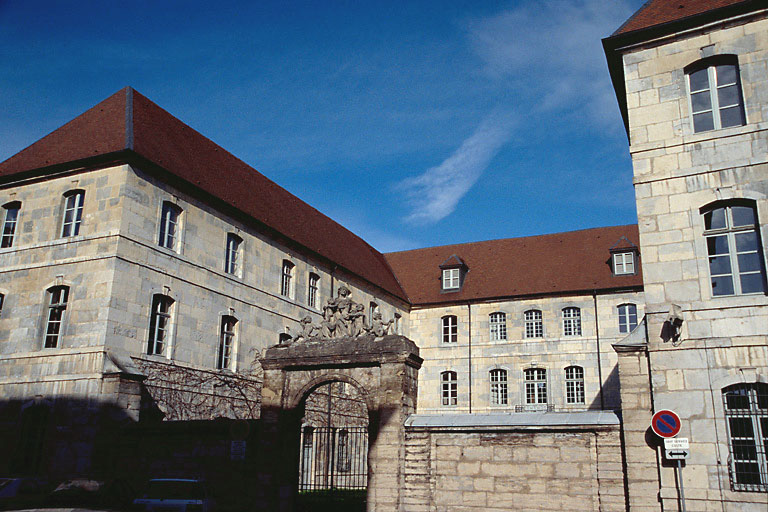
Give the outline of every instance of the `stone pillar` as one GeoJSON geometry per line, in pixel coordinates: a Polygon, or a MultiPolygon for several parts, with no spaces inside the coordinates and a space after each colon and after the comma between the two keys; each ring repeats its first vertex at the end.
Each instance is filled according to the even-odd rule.
{"type": "Polygon", "coordinates": [[[367,506],[368,512],[390,512],[402,509],[402,491],[404,487],[405,439],[404,421],[416,409],[418,371],[422,362],[415,344],[403,336],[390,335],[381,337],[368,337],[305,341],[290,345],[278,345],[267,350],[261,362],[264,372],[258,470],[258,492],[253,507],[258,510],[293,511],[298,479],[299,431],[304,399],[313,390],[326,382],[341,381],[355,385],[366,403],[369,413],[368,491],[367,506]]]}
{"type": "Polygon", "coordinates": [[[648,440],[653,434],[649,432],[652,415],[652,394],[649,371],[647,343],[628,343],[612,345],[618,354],[618,362],[620,382],[621,404],[629,511],[635,512],[640,511],[656,512],[660,511],[658,470],[656,449],[648,440]]]}

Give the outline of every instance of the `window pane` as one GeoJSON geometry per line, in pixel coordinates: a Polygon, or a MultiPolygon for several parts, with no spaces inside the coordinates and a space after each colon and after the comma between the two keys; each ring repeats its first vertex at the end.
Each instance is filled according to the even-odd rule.
{"type": "Polygon", "coordinates": [[[713,275],[731,274],[731,265],[729,256],[721,256],[717,257],[709,257],[710,267],[710,273],[713,275]]]}
{"type": "Polygon", "coordinates": [[[708,70],[709,69],[705,68],[690,74],[690,87],[691,91],[696,91],[710,88],[709,87],[709,83],[708,70]]]}
{"type": "Polygon", "coordinates": [[[738,263],[740,273],[749,272],[760,271],[761,267],[761,263],[759,255],[755,252],[751,253],[738,255],[738,263]]]}
{"type": "Polygon", "coordinates": [[[708,254],[712,256],[717,255],[729,254],[727,236],[723,235],[721,236],[707,237],[708,254]]]}
{"type": "Polygon", "coordinates": [[[697,113],[711,110],[711,106],[710,91],[702,91],[704,92],[695,93],[691,95],[692,108],[694,113],[697,113]]]}
{"type": "Polygon", "coordinates": [[[737,252],[744,252],[757,251],[758,249],[757,235],[755,231],[750,232],[735,234],[737,252]]]}
{"type": "Polygon", "coordinates": [[[705,221],[705,229],[708,230],[717,229],[721,229],[726,227],[725,215],[725,208],[719,208],[706,213],[704,214],[705,221]]]}
{"type": "Polygon", "coordinates": [[[730,276],[725,276],[723,277],[715,277],[711,278],[712,284],[713,295],[732,295],[734,292],[733,284],[732,280],[730,276]]]}
{"type": "Polygon", "coordinates": [[[756,224],[755,213],[753,208],[745,206],[732,206],[731,209],[733,224],[734,227],[743,226],[750,226],[756,224]]]}
{"type": "Polygon", "coordinates": [[[756,293],[764,291],[763,280],[763,276],[759,273],[753,273],[751,274],[742,274],[740,278],[742,293],[756,293]]]}
{"type": "Polygon", "coordinates": [[[716,66],[717,81],[719,86],[730,84],[735,84],[737,81],[737,75],[736,66],[732,64],[725,64],[716,66]]]}
{"type": "Polygon", "coordinates": [[[740,106],[735,106],[720,110],[721,126],[724,127],[740,126],[745,124],[744,117],[740,106]]]}
{"type": "Polygon", "coordinates": [[[739,104],[739,98],[737,86],[733,85],[718,89],[718,99],[719,105],[721,109],[721,116],[724,107],[734,106],[739,104]]]}
{"type": "Polygon", "coordinates": [[[694,124],[694,132],[699,132],[712,130],[714,129],[714,125],[712,112],[705,112],[707,113],[694,114],[693,118],[694,124]]]}

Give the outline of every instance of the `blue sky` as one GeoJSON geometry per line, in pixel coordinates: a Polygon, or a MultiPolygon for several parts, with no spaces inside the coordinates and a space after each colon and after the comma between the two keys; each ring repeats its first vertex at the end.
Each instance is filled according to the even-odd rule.
{"type": "Polygon", "coordinates": [[[239,2],[157,1],[0,1],[0,160],[6,159],[128,84],[132,87],[382,251],[530,235],[636,222],[628,147],[600,42],[641,6],[644,0],[410,1],[239,2]]]}

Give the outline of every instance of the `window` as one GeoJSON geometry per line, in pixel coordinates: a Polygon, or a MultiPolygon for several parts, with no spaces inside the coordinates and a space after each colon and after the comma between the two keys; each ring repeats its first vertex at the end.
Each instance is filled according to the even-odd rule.
{"type": "Polygon", "coordinates": [[[337,468],[337,472],[349,472],[351,468],[351,454],[349,448],[349,434],[347,429],[342,429],[338,431],[337,468]]]}
{"type": "Polygon", "coordinates": [[[627,333],[631,332],[636,328],[638,323],[637,316],[637,309],[635,304],[623,304],[618,306],[619,324],[619,333],[627,333]]]}
{"type": "Polygon", "coordinates": [[[508,399],[507,371],[503,369],[495,369],[490,371],[489,375],[490,379],[490,401],[491,405],[508,405],[508,399]]]}
{"type": "Polygon", "coordinates": [[[441,373],[441,388],[442,406],[457,406],[457,374],[453,371],[446,371],[441,373]]]}
{"type": "Polygon", "coordinates": [[[768,492],[768,385],[761,383],[745,383],[733,385],[723,389],[723,397],[730,453],[729,462],[731,488],[737,491],[749,491],[768,492]]]}
{"type": "Polygon", "coordinates": [[[402,334],[402,315],[399,313],[395,312],[394,317],[394,333],[400,335],[402,334]]]}
{"type": "Polygon", "coordinates": [[[547,393],[546,370],[544,369],[532,368],[524,370],[525,383],[526,403],[529,404],[547,404],[547,393]]]}
{"type": "Polygon", "coordinates": [[[57,348],[61,335],[64,316],[68,301],[69,287],[65,286],[54,286],[48,290],[48,307],[44,346],[46,348],[57,348]]]}
{"type": "Polygon", "coordinates": [[[571,404],[585,404],[584,378],[584,371],[582,367],[578,366],[570,366],[565,369],[566,397],[566,403],[571,404]]]}
{"type": "Polygon", "coordinates": [[[575,307],[569,307],[562,310],[563,316],[563,332],[564,336],[582,336],[580,308],[575,307]]]}
{"type": "Polygon", "coordinates": [[[529,310],[524,313],[525,327],[525,338],[539,338],[543,337],[543,327],[542,312],[539,310],[529,310]]]}
{"type": "Polygon", "coordinates": [[[295,266],[288,260],[284,260],[282,265],[281,286],[280,294],[285,297],[292,298],[293,296],[293,270],[295,266]]]}
{"type": "Polygon", "coordinates": [[[175,251],[177,250],[179,235],[179,220],[182,210],[171,202],[163,202],[161,215],[159,237],[158,244],[162,247],[175,251]]]}
{"type": "Polygon", "coordinates": [[[217,363],[216,367],[219,369],[227,369],[234,370],[233,357],[235,338],[235,328],[237,320],[234,316],[222,316],[220,329],[219,346],[217,358],[217,363]]]}
{"type": "Polygon", "coordinates": [[[82,215],[85,191],[80,190],[67,192],[64,196],[65,201],[61,237],[78,236],[82,221],[82,215]]]}
{"type": "Polygon", "coordinates": [[[714,59],[708,59],[696,64],[687,71],[693,129],[694,133],[746,124],[742,98],[739,81],[739,72],[736,56],[722,56],[714,59]]]}
{"type": "Polygon", "coordinates": [[[460,289],[460,268],[452,268],[450,269],[443,269],[442,274],[442,288],[445,290],[460,289]]]}
{"type": "Polygon", "coordinates": [[[242,238],[233,233],[228,233],[226,243],[225,266],[225,272],[234,275],[238,275],[240,264],[240,249],[242,242],[242,238]]]}
{"type": "Polygon", "coordinates": [[[159,294],[153,295],[147,351],[148,355],[163,355],[170,339],[171,309],[174,302],[170,297],[159,294]]]}
{"type": "Polygon", "coordinates": [[[442,317],[442,343],[457,343],[457,325],[458,327],[457,317],[454,315],[450,315],[442,317]]]}
{"type": "Polygon", "coordinates": [[[5,248],[12,247],[17,223],[18,216],[21,206],[21,202],[15,201],[4,205],[5,213],[5,218],[3,226],[2,238],[0,244],[0,248],[5,248]]]}
{"type": "Polygon", "coordinates": [[[369,307],[369,317],[368,315],[369,324],[372,324],[373,319],[374,315],[378,310],[379,308],[378,304],[374,302],[370,302],[369,307]]]}
{"type": "Polygon", "coordinates": [[[489,314],[490,336],[491,341],[507,340],[506,315],[502,312],[498,312],[489,314]]]}
{"type": "Polygon", "coordinates": [[[307,303],[309,307],[313,308],[317,308],[319,284],[320,276],[314,273],[309,273],[308,286],[307,303]]]}
{"type": "Polygon", "coordinates": [[[765,280],[759,236],[757,228],[757,215],[752,202],[733,202],[732,204],[716,207],[704,212],[705,236],[707,246],[712,292],[714,296],[735,295],[765,292],[765,280]]]}
{"type": "Polygon", "coordinates": [[[613,267],[615,275],[628,275],[635,274],[634,252],[621,252],[613,254],[613,267]]]}

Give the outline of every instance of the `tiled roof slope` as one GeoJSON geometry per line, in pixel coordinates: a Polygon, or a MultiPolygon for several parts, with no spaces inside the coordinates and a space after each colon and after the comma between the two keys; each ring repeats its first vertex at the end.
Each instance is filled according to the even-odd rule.
{"type": "Polygon", "coordinates": [[[547,235],[497,240],[428,248],[384,254],[413,304],[417,305],[508,297],[530,296],[613,289],[642,287],[642,274],[627,276],[613,276],[610,264],[610,248],[623,236],[637,246],[639,241],[637,224],[592,229],[547,235]],[[460,292],[441,293],[441,277],[440,264],[454,254],[462,259],[469,269],[460,292]]]}
{"type": "Polygon", "coordinates": [[[99,157],[108,159],[111,154],[118,160],[137,155],[206,193],[231,205],[260,223],[401,299],[407,298],[383,256],[359,237],[299,199],[239,159],[129,87],[116,93],[75,119],[0,164],[0,183],[15,175],[44,172],[46,168],[77,167],[99,157]]]}
{"type": "Polygon", "coordinates": [[[716,9],[740,3],[746,3],[750,0],[650,0],[614,33],[621,34],[637,30],[641,30],[666,23],[677,21],[682,19],[716,9]]]}

